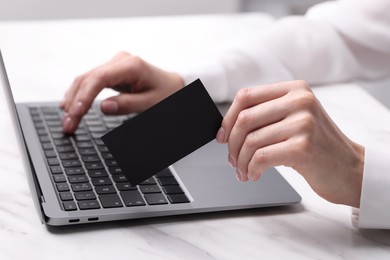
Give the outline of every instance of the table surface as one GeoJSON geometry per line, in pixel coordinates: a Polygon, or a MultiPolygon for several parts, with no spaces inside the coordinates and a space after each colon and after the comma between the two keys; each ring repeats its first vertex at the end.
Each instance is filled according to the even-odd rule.
{"type": "MultiPolygon", "coordinates": [[[[349,207],[329,203],[315,194],[301,176],[291,169],[284,167],[276,167],[304,199],[298,206],[262,209],[104,223],[55,228],[40,224],[23,170],[14,132],[2,90],[0,90],[0,251],[0,259],[20,259],[31,256],[41,259],[109,259],[122,258],[147,259],[366,259],[390,259],[390,247],[379,238],[390,237],[390,232],[370,230],[364,231],[354,228],[351,223],[349,207]]],[[[214,53],[252,37],[274,22],[264,14],[218,15],[80,20],[0,23],[0,42],[13,88],[18,101],[59,100],[75,76],[107,60],[118,51],[123,50],[136,54],[161,67],[173,70],[196,60],[211,58],[214,53]]],[[[314,87],[314,91],[331,116],[344,132],[357,142],[374,144],[380,141],[382,136],[390,132],[390,112],[356,84],[343,84],[338,85],[314,87]]],[[[104,92],[100,97],[108,96],[110,92],[104,92]]]]}

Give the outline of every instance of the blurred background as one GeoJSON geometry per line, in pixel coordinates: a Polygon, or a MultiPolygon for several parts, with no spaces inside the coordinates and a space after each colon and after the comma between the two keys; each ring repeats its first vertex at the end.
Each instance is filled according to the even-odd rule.
{"type": "Polygon", "coordinates": [[[270,13],[276,17],[280,17],[290,14],[302,14],[312,5],[322,1],[318,0],[165,0],[161,1],[151,0],[0,0],[0,20],[63,19],[88,18],[117,17],[142,16],[169,15],[201,14],[210,13],[227,13],[250,12],[265,12],[270,13]]]}
{"type": "MultiPolygon", "coordinates": [[[[304,14],[309,7],[317,3],[322,2],[321,0],[165,0],[161,1],[151,0],[0,0],[0,21],[36,20],[65,19],[80,19],[99,18],[153,16],[180,15],[213,14],[227,14],[251,12],[263,12],[268,13],[277,18],[289,15],[295,15],[304,14]]],[[[385,105],[390,108],[390,80],[383,80],[374,82],[359,82],[364,88],[385,105]]]]}

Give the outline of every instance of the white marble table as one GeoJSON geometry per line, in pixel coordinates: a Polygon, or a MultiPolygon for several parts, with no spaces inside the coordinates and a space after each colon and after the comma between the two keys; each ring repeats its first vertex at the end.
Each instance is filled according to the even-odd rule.
{"type": "MultiPolygon", "coordinates": [[[[315,194],[301,176],[289,168],[277,167],[282,174],[303,197],[302,203],[293,207],[264,209],[141,220],[57,228],[53,228],[40,224],[21,164],[15,137],[2,90],[0,92],[0,259],[23,259],[29,257],[36,259],[390,259],[390,246],[382,242],[384,237],[390,237],[390,231],[362,231],[352,227],[350,219],[350,208],[326,202],[315,194]]],[[[234,43],[234,35],[243,40],[273,22],[269,17],[257,14],[240,16],[207,16],[97,20],[59,21],[8,23],[0,23],[0,44],[6,60],[11,82],[19,101],[58,100],[76,75],[106,60],[120,50],[126,50],[135,53],[164,68],[174,69],[191,59],[211,57],[222,46],[234,43]]],[[[379,142],[381,135],[388,134],[390,127],[390,112],[358,86],[353,84],[316,87],[315,92],[332,117],[351,138],[358,142],[379,142]]]]}

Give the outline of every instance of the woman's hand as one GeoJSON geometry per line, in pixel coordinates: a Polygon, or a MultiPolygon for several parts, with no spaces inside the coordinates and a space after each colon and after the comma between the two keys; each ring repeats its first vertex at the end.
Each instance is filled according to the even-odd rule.
{"type": "Polygon", "coordinates": [[[183,87],[184,83],[182,79],[178,74],[167,72],[155,67],[136,56],[123,52],[118,54],[111,60],[107,63],[92,70],[76,78],[72,85],[66,93],[63,101],[60,106],[64,111],[64,115],[62,121],[64,132],[70,134],[76,130],[83,115],[86,114],[96,96],[105,88],[112,88],[120,92],[119,95],[108,98],[101,103],[101,109],[104,113],[114,115],[142,111],[155,104],[164,98],[183,87]]]}
{"type": "Polygon", "coordinates": [[[331,202],[359,207],[364,161],[364,147],[352,141],[341,132],[325,111],[307,84],[302,81],[293,81],[242,89],[237,94],[227,114],[217,135],[218,142],[227,143],[229,152],[228,161],[236,170],[238,179],[242,181],[253,180],[258,180],[266,168],[281,165],[292,167],[302,175],[317,194],[331,202]]]}

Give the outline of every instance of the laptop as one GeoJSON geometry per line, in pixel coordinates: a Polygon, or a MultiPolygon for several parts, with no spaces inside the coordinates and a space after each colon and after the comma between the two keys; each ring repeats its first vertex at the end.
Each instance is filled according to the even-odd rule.
{"type": "MultiPolygon", "coordinates": [[[[15,103],[7,75],[3,58],[0,50],[0,70],[1,86],[4,90],[16,131],[23,162],[34,202],[42,222],[54,226],[165,216],[279,206],[299,203],[301,198],[285,179],[273,168],[267,170],[259,181],[243,183],[236,181],[235,172],[227,163],[227,147],[213,141],[153,176],[135,187],[131,186],[117,163],[99,138],[106,132],[118,126],[125,120],[129,120],[134,115],[116,116],[104,116],[95,103],[86,115],[74,135],[63,135],[61,124],[61,111],[56,102],[29,103],[15,103]]],[[[225,113],[228,107],[224,105],[219,105],[220,112],[225,113]]]]}

